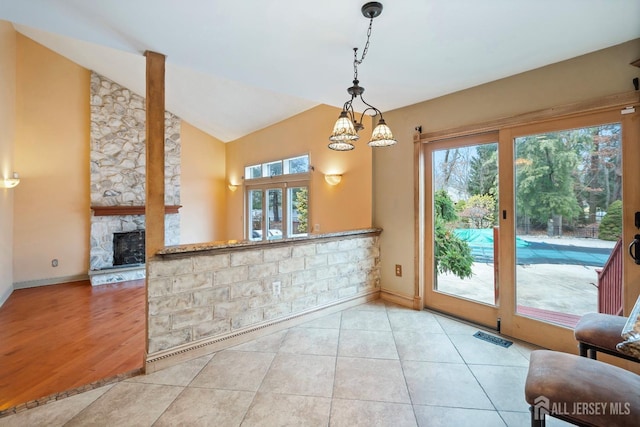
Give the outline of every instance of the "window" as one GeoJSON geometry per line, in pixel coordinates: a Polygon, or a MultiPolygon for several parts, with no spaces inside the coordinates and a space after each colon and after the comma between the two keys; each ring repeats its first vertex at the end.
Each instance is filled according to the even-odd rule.
{"type": "Polygon", "coordinates": [[[284,174],[290,174],[305,173],[309,171],[309,161],[308,154],[304,156],[296,157],[297,158],[286,159],[284,162],[284,174]]]}
{"type": "Polygon", "coordinates": [[[305,236],[308,232],[309,164],[308,154],[296,157],[249,166],[245,168],[247,219],[246,229],[249,240],[260,241],[305,236]]]}
{"type": "Polygon", "coordinates": [[[254,165],[248,166],[245,169],[245,179],[247,180],[272,177],[295,174],[305,173],[309,173],[309,156],[306,155],[254,165]]]}

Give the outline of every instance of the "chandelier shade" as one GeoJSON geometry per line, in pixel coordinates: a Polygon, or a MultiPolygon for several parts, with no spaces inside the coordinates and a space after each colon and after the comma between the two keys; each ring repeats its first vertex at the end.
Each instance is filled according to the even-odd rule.
{"type": "Polygon", "coordinates": [[[382,147],[395,145],[397,141],[393,136],[390,128],[385,123],[384,119],[380,118],[378,125],[374,129],[372,134],[371,139],[367,144],[371,147],[382,147]]]}
{"type": "Polygon", "coordinates": [[[354,149],[355,145],[347,141],[343,142],[337,141],[339,142],[332,142],[327,146],[331,149],[337,151],[349,151],[354,149]]]}
{"type": "Polygon", "coordinates": [[[356,130],[352,121],[349,117],[346,111],[343,110],[340,115],[334,126],[332,134],[329,139],[330,141],[334,142],[338,142],[355,141],[359,139],[359,135],[357,134],[356,130]]]}

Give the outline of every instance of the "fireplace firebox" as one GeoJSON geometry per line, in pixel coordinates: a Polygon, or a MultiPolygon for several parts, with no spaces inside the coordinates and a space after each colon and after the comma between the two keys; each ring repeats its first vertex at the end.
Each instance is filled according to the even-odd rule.
{"type": "Polygon", "coordinates": [[[119,232],[113,233],[113,239],[114,257],[113,266],[122,266],[139,264],[143,264],[145,261],[145,230],[134,230],[136,231],[124,232],[119,232]]]}

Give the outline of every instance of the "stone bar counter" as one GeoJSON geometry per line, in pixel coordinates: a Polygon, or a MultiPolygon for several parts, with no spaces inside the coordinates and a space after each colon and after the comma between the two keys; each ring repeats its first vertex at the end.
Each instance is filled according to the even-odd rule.
{"type": "Polygon", "coordinates": [[[379,240],[381,229],[372,228],[324,234],[314,234],[304,237],[265,241],[230,241],[170,246],[159,251],[153,259],[147,261],[148,300],[148,345],[146,369],[150,372],[175,363],[215,351],[351,306],[378,298],[380,289],[379,240]]]}

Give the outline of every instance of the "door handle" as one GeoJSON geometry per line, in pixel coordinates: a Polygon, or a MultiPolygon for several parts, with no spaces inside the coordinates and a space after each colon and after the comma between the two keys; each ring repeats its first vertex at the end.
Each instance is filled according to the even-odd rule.
{"type": "Polygon", "coordinates": [[[629,254],[634,260],[636,264],[640,265],[640,254],[638,254],[638,246],[640,243],[640,234],[635,234],[634,239],[629,246],[629,254]]]}

